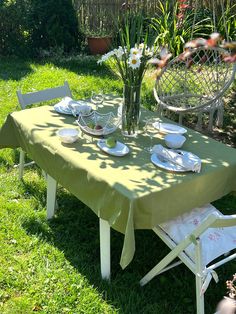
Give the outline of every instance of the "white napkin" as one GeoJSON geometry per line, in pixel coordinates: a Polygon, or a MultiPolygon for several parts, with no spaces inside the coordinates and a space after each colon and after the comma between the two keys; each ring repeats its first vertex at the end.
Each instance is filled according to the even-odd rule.
{"type": "Polygon", "coordinates": [[[159,144],[160,145],[154,145],[152,149],[152,153],[156,153],[157,155],[162,157],[170,162],[180,166],[184,168],[187,171],[191,171],[199,173],[201,169],[201,161],[197,156],[189,154],[184,154],[182,155],[175,151],[168,149],[164,148],[163,146],[159,144]]]}
{"type": "Polygon", "coordinates": [[[66,110],[74,111],[77,114],[89,114],[91,110],[91,106],[87,105],[84,101],[76,101],[72,99],[73,98],[67,96],[67,97],[64,98],[57,104],[66,110]]]}

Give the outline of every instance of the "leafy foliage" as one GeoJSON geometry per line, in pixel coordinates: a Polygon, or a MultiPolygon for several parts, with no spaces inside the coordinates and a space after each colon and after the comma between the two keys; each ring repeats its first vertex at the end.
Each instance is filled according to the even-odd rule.
{"type": "Polygon", "coordinates": [[[47,50],[47,51],[60,49],[64,52],[69,52],[80,48],[82,36],[78,29],[78,23],[76,13],[70,0],[50,0],[46,1],[40,0],[2,0],[0,3],[0,44],[0,55],[10,55],[27,56],[38,55],[41,50],[47,50]]]}
{"type": "Polygon", "coordinates": [[[20,0],[12,1],[2,0],[0,3],[0,55],[17,55],[28,54],[28,48],[30,44],[30,35],[29,30],[26,25],[27,25],[27,20],[28,0],[20,0]]]}
{"type": "Polygon", "coordinates": [[[216,16],[217,21],[216,24],[216,29],[219,33],[223,35],[223,37],[227,40],[231,40],[235,41],[236,39],[236,3],[232,5],[227,1],[224,12],[221,12],[221,15],[216,16]]]}
{"type": "Polygon", "coordinates": [[[177,55],[182,52],[184,44],[192,38],[206,35],[210,34],[211,26],[209,17],[202,17],[202,15],[197,12],[196,17],[195,26],[193,30],[194,15],[194,11],[190,9],[186,10],[184,19],[180,22],[178,15],[178,5],[177,1],[173,6],[170,1],[163,2],[159,0],[159,9],[156,14],[156,17],[152,19],[152,26],[156,33],[156,43],[160,46],[168,46],[169,50],[173,55],[177,55]]]}
{"type": "Polygon", "coordinates": [[[70,0],[50,0],[46,1],[40,0],[32,0],[31,3],[29,17],[29,26],[31,33],[32,46],[44,49],[52,48],[63,47],[65,52],[68,52],[74,49],[78,48],[78,24],[75,10],[74,10],[70,0]]]}

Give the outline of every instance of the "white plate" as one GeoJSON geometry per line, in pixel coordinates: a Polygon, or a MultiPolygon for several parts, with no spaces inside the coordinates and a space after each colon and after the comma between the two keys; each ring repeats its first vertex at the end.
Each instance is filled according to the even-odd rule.
{"type": "MultiPolygon", "coordinates": [[[[163,160],[165,159],[160,157],[155,153],[154,152],[151,156],[151,160],[153,164],[163,169],[176,172],[182,172],[191,171],[184,168],[167,160],[163,160]]],[[[182,154],[190,156],[188,157],[190,158],[199,159],[199,157],[190,152],[185,151],[181,150],[174,150],[181,153],[182,154]]]]}
{"type": "Polygon", "coordinates": [[[110,148],[106,146],[105,140],[102,139],[97,142],[98,147],[105,152],[111,155],[116,156],[124,156],[129,153],[129,148],[124,144],[118,141],[115,147],[114,148],[110,148]]]}
{"type": "Polygon", "coordinates": [[[156,129],[158,129],[161,133],[168,134],[174,133],[177,134],[183,134],[187,132],[188,131],[184,128],[178,125],[174,124],[158,122],[154,122],[153,125],[156,129]]]}
{"type": "MultiPolygon", "coordinates": [[[[59,113],[70,115],[72,115],[72,111],[71,110],[68,106],[67,104],[62,104],[61,102],[59,103],[54,105],[54,110],[59,113]]],[[[78,105],[78,109],[80,105],[83,106],[87,105],[86,106],[90,107],[90,111],[91,111],[91,107],[89,103],[85,101],[80,100],[78,101],[74,101],[75,104],[78,105]]],[[[85,113],[88,114],[88,113],[89,112],[85,113]]],[[[76,108],[75,109],[76,111],[76,108]]],[[[79,112],[78,113],[79,115],[79,112]]]]}

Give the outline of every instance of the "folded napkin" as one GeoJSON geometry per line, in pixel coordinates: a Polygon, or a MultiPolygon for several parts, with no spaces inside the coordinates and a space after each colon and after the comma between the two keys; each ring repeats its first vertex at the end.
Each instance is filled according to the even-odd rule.
{"type": "Polygon", "coordinates": [[[165,148],[161,145],[159,144],[152,147],[152,153],[156,153],[159,156],[170,162],[180,166],[186,170],[187,171],[191,171],[199,173],[201,169],[201,162],[200,158],[192,154],[188,153],[180,154],[176,151],[165,148]]]}
{"type": "Polygon", "coordinates": [[[79,114],[89,114],[91,110],[91,106],[87,105],[84,101],[76,101],[72,99],[73,98],[67,96],[67,97],[64,98],[57,104],[66,110],[68,110],[72,112],[72,113],[79,114]]]}

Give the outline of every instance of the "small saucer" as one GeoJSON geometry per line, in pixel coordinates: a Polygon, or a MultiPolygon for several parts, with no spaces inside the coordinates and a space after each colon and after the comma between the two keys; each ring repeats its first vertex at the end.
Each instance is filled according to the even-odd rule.
{"type": "Polygon", "coordinates": [[[183,134],[187,132],[187,129],[179,125],[175,124],[159,122],[156,122],[152,125],[157,129],[158,129],[160,133],[167,134],[183,134]]]}
{"type": "Polygon", "coordinates": [[[102,150],[108,154],[109,154],[113,156],[117,156],[119,157],[127,155],[129,152],[129,147],[124,144],[118,141],[117,142],[115,147],[111,148],[109,148],[106,144],[105,140],[103,139],[102,139],[97,142],[97,146],[102,150]]]}

